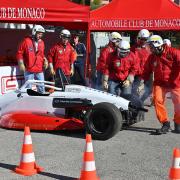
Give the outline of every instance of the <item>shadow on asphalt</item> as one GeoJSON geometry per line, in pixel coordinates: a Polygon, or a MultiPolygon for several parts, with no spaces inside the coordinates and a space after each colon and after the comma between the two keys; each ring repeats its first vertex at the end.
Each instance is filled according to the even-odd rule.
{"type": "Polygon", "coordinates": [[[70,137],[82,139],[85,139],[85,134],[86,136],[85,130],[80,130],[76,131],[56,131],[52,132],[54,131],[50,132],[48,133],[50,134],[60,136],[70,137]]]}
{"type": "Polygon", "coordinates": [[[45,176],[50,177],[54,179],[65,180],[74,180],[78,178],[69,177],[55,174],[46,172],[41,172],[38,174],[45,176]]]}
{"type": "MultiPolygon", "coordinates": [[[[63,180],[74,180],[78,178],[69,177],[55,174],[46,172],[42,172],[38,173],[38,174],[49,177],[56,179],[63,180]]],[[[0,163],[0,167],[3,168],[11,170],[14,170],[16,166],[16,165],[7,164],[3,163],[0,163]]]]}
{"type": "Polygon", "coordinates": [[[11,170],[15,169],[16,165],[7,164],[3,163],[0,163],[0,167],[3,168],[11,170]]]}
{"type": "MultiPolygon", "coordinates": [[[[85,139],[85,134],[86,134],[85,130],[60,130],[44,131],[34,130],[30,130],[31,132],[39,134],[37,133],[46,133],[59,136],[73,137],[74,138],[85,139]]],[[[16,131],[23,132],[24,130],[15,129],[11,129],[3,128],[3,129],[8,131],[8,130],[12,131],[16,131]]]]}
{"type": "Polygon", "coordinates": [[[156,130],[158,129],[154,128],[150,128],[138,127],[123,127],[123,130],[135,131],[142,132],[146,132],[151,134],[149,135],[157,135],[156,130]]]}

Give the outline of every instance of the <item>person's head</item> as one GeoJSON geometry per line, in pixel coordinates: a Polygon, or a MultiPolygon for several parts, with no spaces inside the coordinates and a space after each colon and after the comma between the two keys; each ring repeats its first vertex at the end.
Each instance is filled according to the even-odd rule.
{"type": "Polygon", "coordinates": [[[130,52],[130,43],[128,41],[122,40],[121,40],[117,47],[117,53],[118,57],[121,57],[122,58],[127,56],[130,52]]]}
{"type": "Polygon", "coordinates": [[[163,44],[164,44],[162,39],[161,36],[157,35],[153,35],[149,37],[148,42],[151,50],[153,54],[160,55],[161,55],[164,49],[163,44]]]}
{"type": "Polygon", "coordinates": [[[73,41],[76,45],[79,41],[79,36],[80,35],[76,34],[74,35],[73,36],[73,41]]]}
{"type": "Polygon", "coordinates": [[[112,42],[115,47],[118,46],[118,45],[122,39],[122,36],[117,32],[112,32],[109,36],[109,41],[112,42]]]}
{"type": "Polygon", "coordinates": [[[69,30],[65,29],[63,29],[60,33],[60,38],[63,45],[66,46],[69,41],[71,37],[71,34],[69,30]]]}
{"type": "Polygon", "coordinates": [[[163,42],[165,44],[170,47],[171,47],[171,41],[168,39],[164,39],[163,42]]]}
{"type": "Polygon", "coordinates": [[[45,33],[45,29],[40,25],[35,25],[32,30],[32,34],[33,38],[37,41],[42,38],[43,34],[45,33]]]}
{"type": "Polygon", "coordinates": [[[143,29],[141,30],[140,30],[137,36],[137,44],[142,47],[145,45],[150,35],[150,33],[147,29],[143,29]]]}

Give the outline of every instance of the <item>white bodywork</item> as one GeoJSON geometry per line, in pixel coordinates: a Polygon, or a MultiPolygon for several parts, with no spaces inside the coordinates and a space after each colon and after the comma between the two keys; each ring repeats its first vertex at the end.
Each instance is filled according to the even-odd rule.
{"type": "Polygon", "coordinates": [[[43,112],[57,113],[64,114],[66,109],[62,108],[58,108],[56,109],[52,107],[52,104],[53,98],[78,98],[91,100],[92,104],[94,105],[98,103],[104,102],[108,102],[114,104],[118,109],[121,108],[124,110],[128,110],[129,101],[125,99],[115,95],[87,87],[78,85],[66,85],[64,90],[63,92],[61,88],[58,88],[53,86],[53,82],[44,81],[43,82],[45,87],[49,87],[54,89],[57,91],[55,91],[48,96],[29,96],[26,92],[26,86],[30,83],[37,85],[38,84],[43,81],[30,80],[23,85],[21,89],[7,93],[7,94],[0,96],[0,115],[2,115],[11,112],[22,111],[43,112]]]}

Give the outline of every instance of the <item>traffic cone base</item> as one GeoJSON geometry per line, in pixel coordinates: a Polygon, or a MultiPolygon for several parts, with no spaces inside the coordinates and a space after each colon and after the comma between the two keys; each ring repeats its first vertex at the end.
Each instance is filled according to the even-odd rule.
{"type": "Polygon", "coordinates": [[[26,164],[21,163],[20,166],[17,166],[14,171],[19,174],[26,176],[30,176],[38,173],[43,171],[43,168],[37,165],[35,164],[37,163],[29,163],[28,166],[26,162],[26,164]]]}
{"type": "Polygon", "coordinates": [[[29,127],[25,127],[24,134],[24,140],[22,149],[22,153],[20,163],[20,165],[15,168],[14,171],[15,172],[22,175],[26,176],[30,176],[42,171],[43,169],[43,168],[35,164],[35,158],[32,146],[32,141],[30,133],[30,131],[29,127]]]}
{"type": "Polygon", "coordinates": [[[90,134],[87,134],[86,137],[86,144],[83,160],[82,168],[80,178],[77,180],[100,180],[100,179],[96,174],[96,170],[94,156],[93,150],[92,139],[90,134]]]}
{"type": "Polygon", "coordinates": [[[171,169],[170,167],[169,175],[169,179],[172,180],[180,180],[180,149],[176,148],[175,148],[173,152],[173,163],[171,169]]]}
{"type": "Polygon", "coordinates": [[[30,171],[22,169],[23,168],[17,167],[16,166],[15,171],[16,173],[26,176],[30,176],[38,173],[37,170],[37,169],[30,170],[30,171]]]}
{"type": "Polygon", "coordinates": [[[99,179],[101,178],[97,177],[96,172],[92,173],[93,172],[81,171],[81,178],[77,179],[80,180],[101,180],[99,179]]]}
{"type": "Polygon", "coordinates": [[[170,170],[170,175],[169,176],[170,180],[180,180],[180,169],[172,168],[170,170]]]}

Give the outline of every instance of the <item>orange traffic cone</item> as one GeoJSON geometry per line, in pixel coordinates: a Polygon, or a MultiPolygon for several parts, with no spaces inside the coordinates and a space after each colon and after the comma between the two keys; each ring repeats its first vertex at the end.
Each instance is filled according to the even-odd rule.
{"type": "Polygon", "coordinates": [[[172,180],[180,180],[180,149],[176,148],[175,147],[173,154],[173,164],[170,170],[169,175],[169,179],[172,180]]]}
{"type": "Polygon", "coordinates": [[[19,174],[27,176],[30,176],[42,171],[44,169],[36,165],[35,160],[35,158],[32,146],[32,141],[30,133],[30,128],[26,126],[24,130],[24,138],[23,142],[22,153],[20,163],[20,165],[16,167],[14,171],[19,174]]]}
{"type": "Polygon", "coordinates": [[[79,180],[100,180],[98,176],[97,178],[96,171],[95,162],[94,157],[92,141],[91,135],[89,134],[87,134],[86,137],[86,145],[83,159],[83,163],[81,172],[81,176],[80,176],[79,180]]]}

